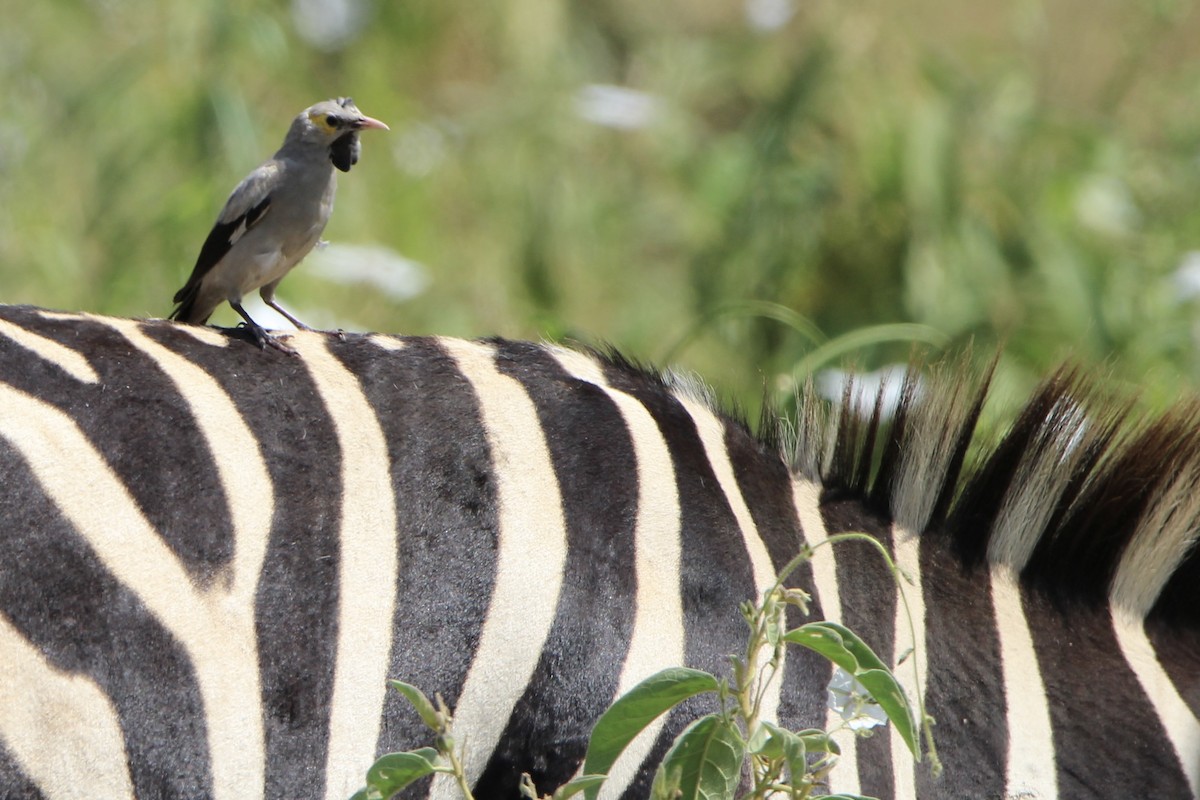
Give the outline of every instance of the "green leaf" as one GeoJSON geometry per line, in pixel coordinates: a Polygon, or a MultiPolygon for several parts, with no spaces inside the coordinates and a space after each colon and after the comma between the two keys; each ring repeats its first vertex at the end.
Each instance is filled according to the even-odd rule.
{"type": "Polygon", "coordinates": [[[553,795],[553,800],[567,800],[575,795],[594,787],[599,788],[607,778],[607,775],[585,774],[575,778],[558,788],[553,795]]]}
{"type": "Polygon", "coordinates": [[[801,626],[786,633],[783,640],[804,646],[821,654],[856,677],[859,671],[865,669],[887,669],[883,663],[865,643],[853,632],[841,625],[831,622],[813,622],[801,626]]]}
{"type": "Polygon", "coordinates": [[[678,771],[680,800],[719,800],[732,799],[737,786],[745,753],[744,744],[736,727],[722,715],[712,714],[700,718],[687,727],[676,739],[660,765],[659,774],[670,775],[678,771]]]}
{"type": "Polygon", "coordinates": [[[786,629],[786,620],[785,607],[777,601],[771,601],[765,612],[765,634],[767,642],[773,648],[778,645],[786,629]]]}
{"type": "Polygon", "coordinates": [[[761,725],[770,735],[761,751],[765,756],[773,760],[782,759],[788,768],[790,777],[793,782],[804,778],[808,770],[806,758],[807,748],[804,739],[798,734],[768,722],[763,721],[761,725]]]}
{"type": "MultiPolygon", "coordinates": [[[[633,739],[648,725],[661,715],[686,699],[705,692],[717,691],[719,687],[717,679],[709,673],[686,668],[676,667],[661,671],[643,681],[615,701],[596,723],[591,734],[584,765],[584,774],[607,774],[619,756],[633,739]]],[[[587,790],[588,800],[594,800],[599,790],[594,787],[587,790]]]]}
{"type": "Polygon", "coordinates": [[[384,798],[388,798],[413,782],[436,771],[437,751],[432,748],[422,748],[416,751],[387,754],[379,758],[368,771],[367,776],[368,792],[377,792],[384,798]]]}
{"type": "Polygon", "coordinates": [[[366,788],[364,788],[356,792],[349,800],[372,800],[371,797],[366,788]]]}
{"type": "Polygon", "coordinates": [[[807,753],[828,753],[836,756],[841,754],[840,745],[825,731],[814,729],[810,729],[798,733],[805,746],[807,753]]]}
{"type": "Polygon", "coordinates": [[[416,687],[398,680],[389,680],[388,685],[400,692],[407,698],[427,726],[435,732],[441,732],[443,725],[443,720],[429,699],[416,687]]]}
{"type": "Polygon", "coordinates": [[[916,728],[907,698],[892,673],[886,669],[869,669],[861,672],[855,676],[867,690],[887,715],[915,758],[920,759],[919,743],[916,736],[916,728]]]}
{"type": "Polygon", "coordinates": [[[914,323],[889,323],[855,329],[823,343],[809,351],[793,368],[792,373],[797,383],[802,384],[805,376],[815,373],[820,366],[856,350],[887,342],[921,342],[940,349],[947,347],[951,341],[948,335],[932,326],[914,323]]]}
{"type": "Polygon", "coordinates": [[[805,624],[784,634],[784,641],[801,645],[816,652],[853,675],[858,669],[858,661],[846,647],[844,641],[839,633],[829,627],[830,623],[816,622],[805,624]]]}
{"type": "Polygon", "coordinates": [[[768,723],[761,723],[755,729],[746,741],[746,751],[752,753],[762,753],[765,747],[769,746],[771,735],[768,727],[768,723]]]}
{"type": "Polygon", "coordinates": [[[661,764],[654,777],[651,789],[650,800],[677,800],[680,796],[681,771],[679,767],[670,770],[664,769],[661,764]]]}
{"type": "Polygon", "coordinates": [[[887,715],[915,757],[920,759],[919,742],[916,736],[916,728],[908,701],[893,674],[871,649],[853,632],[841,625],[830,622],[816,622],[803,625],[785,634],[784,639],[816,651],[848,672],[863,685],[887,715]]]}

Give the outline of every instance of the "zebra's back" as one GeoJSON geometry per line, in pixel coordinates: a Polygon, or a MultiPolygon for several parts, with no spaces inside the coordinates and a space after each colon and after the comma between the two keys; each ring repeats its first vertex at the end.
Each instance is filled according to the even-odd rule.
{"type": "MultiPolygon", "coordinates": [[[[833,788],[897,797],[1184,796],[1195,791],[1200,752],[1194,713],[1200,700],[1192,535],[1197,509],[1184,504],[1197,464],[1193,417],[1166,420],[1158,471],[1136,453],[1159,440],[1117,446],[1102,415],[1087,428],[1064,410],[1078,387],[1064,380],[1036,397],[1004,443],[965,477],[959,475],[979,396],[912,392],[892,428],[849,416],[802,422],[794,467],[691,389],[610,357],[518,342],[297,334],[292,358],[204,329],[0,306],[0,511],[6,546],[0,569],[0,781],[3,794],[168,797],[348,797],[378,753],[429,743],[416,715],[383,682],[397,677],[447,699],[479,797],[512,797],[521,771],[546,792],[578,770],[591,724],[616,696],[658,669],[682,664],[722,674],[745,638],[737,604],[760,594],[801,547],[848,529],[873,533],[917,579],[910,592],[922,669],[907,689],[923,693],[936,717],[946,775],[935,780],[887,736],[844,741],[845,758],[833,788]],[[1088,524],[1104,531],[1092,548],[1078,534],[1088,524]]],[[[890,575],[861,544],[824,548],[789,581],[814,592],[816,615],[845,621],[893,663],[914,641],[890,575]]],[[[792,651],[764,699],[764,713],[794,727],[824,726],[829,666],[806,651],[792,651]]],[[[646,796],[650,771],[677,731],[705,706],[695,701],[649,732],[614,770],[608,795],[646,796]]],[[[452,797],[448,781],[419,790],[452,797]]]]}
{"type": "MultiPolygon", "coordinates": [[[[764,535],[740,528],[711,466],[696,424],[758,452],[758,443],[695,402],[692,411],[639,371],[578,354],[519,343],[304,335],[293,338],[300,358],[279,357],[202,329],[6,308],[0,318],[0,451],[5,479],[0,501],[8,553],[0,580],[10,692],[43,696],[4,724],[3,786],[98,786],[148,796],[262,795],[348,797],[377,753],[428,743],[418,719],[383,683],[392,676],[442,694],[453,707],[482,796],[509,796],[522,770],[548,788],[569,778],[580,762],[591,725],[616,694],[656,669],[685,662],[719,671],[742,637],[736,603],[755,595],[755,576],[745,537],[752,536],[761,578],[796,551],[797,527],[785,518],[764,521],[764,535]]],[[[781,460],[758,455],[755,479],[775,482],[784,501],[789,477],[781,460]]],[[[677,721],[641,750],[661,754],[677,721]]]]}

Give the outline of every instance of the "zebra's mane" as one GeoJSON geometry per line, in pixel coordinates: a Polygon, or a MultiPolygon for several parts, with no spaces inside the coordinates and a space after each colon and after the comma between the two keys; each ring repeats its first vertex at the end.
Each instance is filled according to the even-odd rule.
{"type": "Polygon", "coordinates": [[[834,491],[849,492],[909,531],[943,538],[969,568],[1009,569],[1029,585],[1064,603],[1107,604],[1125,613],[1200,629],[1200,553],[1195,546],[1200,526],[1200,401],[1188,400],[1151,419],[1134,417],[1132,403],[1113,400],[1100,392],[1100,380],[1070,366],[1058,369],[1039,385],[1003,434],[969,453],[994,366],[973,380],[965,361],[940,367],[925,377],[916,365],[907,370],[893,416],[885,420],[885,386],[875,393],[872,412],[862,414],[862,392],[848,381],[840,402],[828,402],[807,386],[785,452],[795,473],[834,491]]]}

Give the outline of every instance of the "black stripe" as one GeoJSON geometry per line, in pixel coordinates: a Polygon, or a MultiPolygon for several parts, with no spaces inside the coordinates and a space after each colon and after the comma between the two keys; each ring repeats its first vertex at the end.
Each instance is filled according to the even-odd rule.
{"type": "Polygon", "coordinates": [[[1022,589],[1022,597],[1047,695],[1055,742],[1060,797],[1067,798],[1116,797],[1190,797],[1190,789],[1180,769],[1172,747],[1150,701],[1124,659],[1106,615],[1096,615],[1088,606],[1056,604],[1035,591],[1022,589]],[[1139,764],[1157,764],[1154,770],[1130,769],[1139,764]]]}
{"type": "Polygon", "coordinates": [[[592,725],[613,699],[631,635],[635,609],[634,528],[638,505],[638,479],[632,442],[622,417],[609,396],[596,386],[570,377],[546,351],[532,344],[503,342],[497,344],[497,369],[521,382],[537,409],[561,492],[568,540],[567,558],[557,612],[538,665],[504,732],[499,749],[493,755],[475,788],[476,798],[515,798],[521,772],[529,772],[538,788],[547,791],[567,781],[581,764],[592,725]],[[530,752],[532,742],[541,742],[545,745],[530,752]]]}
{"type": "Polygon", "coordinates": [[[95,384],[81,383],[44,359],[30,357],[29,351],[0,336],[0,373],[10,385],[54,407],[71,417],[138,503],[139,508],[189,574],[202,586],[231,561],[233,550],[230,516],[213,458],[183,396],[152,359],[129,344],[125,337],[105,324],[83,318],[46,319],[25,310],[5,309],[8,320],[85,355],[101,379],[95,384]]]}
{"type": "MultiPolygon", "coordinates": [[[[896,584],[879,553],[865,542],[850,541],[835,545],[836,575],[842,609],[842,623],[860,636],[886,664],[894,666],[894,624],[896,601],[896,584]]],[[[852,531],[864,532],[877,539],[892,553],[890,526],[874,515],[865,513],[859,500],[836,491],[825,491],[821,499],[821,511],[829,536],[852,531]]],[[[861,790],[863,794],[879,797],[893,797],[894,790],[889,736],[880,735],[858,741],[857,750],[861,790]]]]}
{"type": "Polygon", "coordinates": [[[0,470],[6,491],[0,494],[0,518],[5,520],[5,557],[0,560],[0,609],[16,628],[58,669],[83,675],[96,682],[113,703],[120,721],[130,762],[134,792],[141,797],[200,797],[212,793],[203,712],[191,664],[182,648],[130,591],[118,583],[45,495],[19,453],[5,440],[0,438],[0,470]]]}
{"type": "Polygon", "coordinates": [[[1162,621],[1153,618],[1146,621],[1145,630],[1155,650],[1160,664],[1167,673],[1192,714],[1200,718],[1200,681],[1196,680],[1200,673],[1200,630],[1172,628],[1162,621]]]}
{"type": "MultiPolygon", "coordinates": [[[[391,476],[397,512],[398,579],[395,587],[362,587],[362,591],[395,591],[394,634],[387,677],[413,683],[430,697],[440,692],[452,709],[459,698],[479,637],[494,584],[498,530],[495,481],[478,405],[471,384],[457,370],[455,363],[432,339],[406,338],[402,352],[386,351],[361,339],[351,338],[344,343],[331,343],[332,353],[357,376],[383,430],[393,468],[391,476]]],[[[381,753],[430,745],[432,736],[399,693],[389,690],[377,749],[381,753]]]]}
{"type": "MultiPolygon", "coordinates": [[[[766,449],[740,426],[726,423],[724,439],[739,487],[759,534],[767,548],[776,575],[798,553],[803,540],[792,499],[792,479],[786,466],[776,452],[766,449]]],[[[826,686],[831,670],[829,662],[806,648],[790,647],[786,655],[778,717],[781,724],[794,729],[812,728],[824,720],[826,704],[826,686]]],[[[819,599],[815,596],[811,564],[805,562],[786,581],[786,586],[801,588],[814,595],[811,610],[813,620],[824,618],[819,599]]],[[[807,621],[795,607],[788,608],[788,626],[797,627],[807,621]]]]}
{"type": "Polygon", "coordinates": [[[926,707],[938,722],[934,731],[945,773],[936,780],[923,765],[916,770],[918,794],[923,798],[1003,797],[1005,789],[1005,757],[1008,741],[999,641],[987,569],[965,570],[947,549],[948,539],[928,533],[921,545],[920,566],[925,607],[925,651],[920,654],[926,669],[926,707]]]}
{"type": "Polygon", "coordinates": [[[144,332],[165,346],[177,350],[206,371],[230,397],[260,447],[275,494],[274,516],[256,597],[255,621],[262,689],[267,797],[302,797],[319,792],[323,787],[337,635],[339,542],[341,502],[340,451],[330,417],[305,366],[298,358],[266,358],[257,348],[235,345],[222,349],[198,344],[193,337],[174,327],[147,325],[144,332]]]}
{"type": "MultiPolygon", "coordinates": [[[[681,404],[658,383],[622,365],[610,365],[605,372],[610,385],[635,397],[650,411],[667,443],[675,470],[682,517],[681,593],[685,625],[685,665],[723,676],[729,675],[728,654],[744,652],[747,628],[738,611],[740,602],[755,598],[752,572],[737,523],[715,477],[692,418],[681,404]]],[[[716,701],[706,696],[684,702],[671,713],[651,752],[651,763],[658,763],[681,728],[699,716],[717,709],[716,701]]],[[[628,799],[648,797],[651,775],[641,775],[622,796],[628,799]]]]}

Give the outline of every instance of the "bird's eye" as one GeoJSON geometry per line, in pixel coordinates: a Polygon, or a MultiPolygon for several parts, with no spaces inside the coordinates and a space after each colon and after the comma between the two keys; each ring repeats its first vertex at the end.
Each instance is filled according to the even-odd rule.
{"type": "Polygon", "coordinates": [[[333,114],[329,114],[325,116],[325,123],[331,128],[336,128],[340,127],[343,121],[341,117],[333,114]]]}

